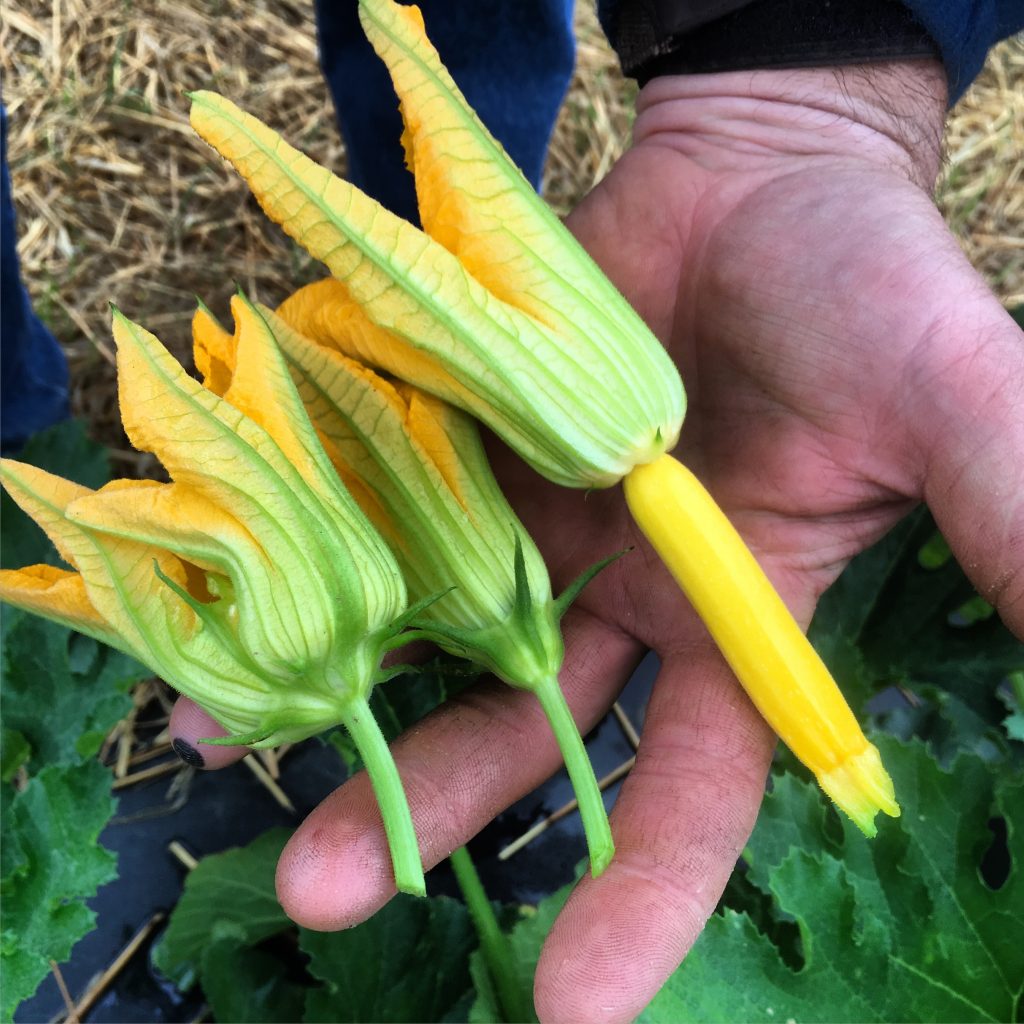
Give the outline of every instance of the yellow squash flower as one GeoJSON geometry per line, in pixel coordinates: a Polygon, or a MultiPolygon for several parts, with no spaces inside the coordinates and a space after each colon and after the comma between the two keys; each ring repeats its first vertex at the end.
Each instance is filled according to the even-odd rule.
{"type": "Polygon", "coordinates": [[[268,327],[254,308],[239,300],[238,369],[223,399],[190,378],[155,337],[115,312],[120,407],[125,430],[135,447],[156,454],[174,482],[117,480],[94,492],[9,459],[2,464],[3,481],[16,501],[45,529],[73,571],[38,566],[0,573],[0,598],[67,624],[129,652],[206,709],[232,734],[225,742],[267,746],[302,739],[343,722],[361,751],[382,809],[400,889],[423,892],[422,868],[405,796],[387,745],[366,703],[384,654],[405,624],[406,589],[388,547],[341,484],[311,425],[268,327]]]}
{"type": "MultiPolygon", "coordinates": [[[[407,383],[391,382],[331,346],[319,344],[287,325],[287,309],[306,309],[309,296],[300,292],[297,304],[289,299],[278,314],[259,308],[284,355],[313,425],[346,486],[390,545],[406,579],[412,601],[423,606],[411,624],[414,634],[492,671],[507,683],[536,694],[550,722],[578,798],[595,876],[610,862],[614,849],[604,804],[590,762],[557,680],[565,653],[558,621],[582,587],[604,563],[584,575],[555,601],[544,560],[502,493],[492,473],[475,422],[467,414],[407,383]]],[[[202,307],[194,318],[195,359],[211,388],[231,390],[232,373],[236,372],[235,336],[225,333],[202,307]]]]}
{"type": "Polygon", "coordinates": [[[821,662],[728,521],[697,481],[667,453],[675,446],[684,414],[684,396],[678,372],[649,330],[526,182],[466,103],[426,37],[419,9],[385,0],[359,0],[364,29],[391,73],[406,125],[403,144],[416,180],[422,232],[287,145],[276,133],[215,93],[194,94],[191,123],[241,173],[269,216],[332,271],[341,292],[334,305],[360,307],[345,351],[454,403],[485,422],[545,477],[572,487],[605,487],[624,480],[630,509],[701,615],[742,684],[780,736],[812,770],[827,793],[870,835],[877,810],[898,815],[891,781],[821,662]]]}

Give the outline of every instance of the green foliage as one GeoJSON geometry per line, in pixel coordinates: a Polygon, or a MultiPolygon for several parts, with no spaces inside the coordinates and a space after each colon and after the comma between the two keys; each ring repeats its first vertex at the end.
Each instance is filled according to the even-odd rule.
{"type": "Polygon", "coordinates": [[[362,925],[349,930],[330,933],[300,931],[300,946],[310,957],[309,972],[323,984],[308,991],[305,1022],[378,1021],[405,1022],[463,1020],[470,989],[468,957],[477,942],[464,905],[442,896],[424,900],[400,894],[362,925]]]}
{"type": "Polygon", "coordinates": [[[83,902],[116,875],[114,856],[97,844],[97,837],[113,813],[114,803],[110,794],[110,773],[95,761],[78,765],[49,765],[38,772],[19,793],[5,787],[2,814],[3,845],[0,886],[3,902],[3,930],[0,939],[0,969],[3,975],[3,991],[0,1019],[9,1020],[18,1003],[31,996],[50,970],[50,960],[64,961],[76,942],[93,927],[95,915],[83,902]]]}
{"type": "Polygon", "coordinates": [[[154,965],[183,989],[191,987],[200,971],[206,950],[222,938],[230,940],[240,947],[251,946],[286,929],[290,923],[276,899],[274,884],[275,865],[289,835],[286,829],[273,829],[260,836],[247,847],[233,849],[204,858],[187,877],[184,890],[163,936],[153,955],[154,965]]]}
{"type": "Polygon", "coordinates": [[[398,896],[366,923],[344,932],[322,933],[294,929],[275,900],[274,869],[288,832],[276,828],[245,847],[206,857],[191,873],[167,929],[152,957],[156,966],[184,989],[198,981],[219,1021],[438,1021],[464,1019],[471,996],[468,960],[476,941],[464,906],[445,897],[426,899],[398,896]],[[308,959],[308,974],[269,954],[265,941],[281,934],[284,949],[299,949],[308,959]]]}
{"type": "Polygon", "coordinates": [[[899,687],[911,700],[905,708],[889,712],[881,724],[898,735],[926,737],[945,761],[963,745],[994,757],[1008,752],[1000,725],[1005,710],[998,696],[1000,683],[1013,671],[1024,670],[1024,646],[981,604],[925,509],[918,509],[868,551],[857,557],[820,600],[809,634],[860,718],[868,714],[871,699],[887,688],[899,687]]]}
{"type": "Polygon", "coordinates": [[[251,1022],[255,1024],[287,1024],[302,1019],[305,988],[290,979],[286,962],[271,953],[247,946],[245,929],[234,933],[229,929],[221,929],[217,938],[202,950],[200,965],[204,995],[216,1020],[228,1022],[251,1022]]]}
{"type": "Polygon", "coordinates": [[[33,773],[46,764],[73,763],[95,756],[108,732],[132,707],[126,690],[150,673],[138,662],[91,639],[71,632],[65,627],[30,615],[15,613],[16,618],[6,630],[3,654],[4,687],[0,699],[5,727],[18,731],[31,748],[28,770],[33,773]]]}
{"type": "Polygon", "coordinates": [[[799,970],[750,914],[729,909],[713,917],[688,958],[641,1017],[645,1022],[727,1020],[934,1021],[1017,1020],[1024,981],[1024,879],[1024,781],[966,752],[946,772],[918,742],[905,747],[892,739],[878,742],[902,799],[903,817],[883,823],[875,841],[864,840],[849,823],[840,823],[814,787],[783,775],[766,803],[748,851],[747,882],[769,896],[776,916],[794,921],[799,935],[795,953],[803,962],[799,970]],[[992,841],[989,819],[1005,822],[1012,868],[996,889],[984,880],[980,867],[992,841]]]}
{"type": "Polygon", "coordinates": [[[0,738],[0,782],[7,783],[11,782],[20,768],[26,763],[31,755],[31,748],[26,738],[21,733],[4,726],[0,738]]]}
{"type": "Polygon", "coordinates": [[[1024,671],[1011,674],[1009,682],[1011,687],[1001,696],[1009,713],[1002,723],[1009,739],[1024,743],[1024,671]]]}

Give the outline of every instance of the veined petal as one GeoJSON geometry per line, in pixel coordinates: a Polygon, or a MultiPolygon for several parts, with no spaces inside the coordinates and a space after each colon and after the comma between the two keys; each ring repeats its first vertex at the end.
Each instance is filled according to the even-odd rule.
{"type": "MultiPolygon", "coordinates": [[[[32,466],[4,459],[2,470],[4,483],[14,500],[53,537],[60,539],[62,555],[78,569],[90,604],[102,621],[122,639],[115,645],[129,651],[152,665],[169,631],[187,634],[195,625],[193,613],[176,598],[163,625],[152,630],[153,608],[162,608],[161,599],[139,616],[150,594],[160,592],[160,599],[170,593],[154,572],[154,561],[168,577],[186,583],[180,560],[157,548],[98,537],[69,517],[68,510],[75,503],[97,493],[32,466]]],[[[149,482],[121,481],[111,486],[127,490],[152,486],[149,482]]]]}
{"type": "Polygon", "coordinates": [[[464,409],[477,409],[483,417],[488,409],[475,394],[449,373],[429,353],[416,348],[371,321],[352,298],[346,285],[331,277],[300,288],[286,299],[276,310],[278,316],[304,336],[367,365],[382,368],[402,379],[415,382],[421,387],[464,409]]]}
{"type": "Polygon", "coordinates": [[[203,375],[203,386],[222,398],[230,383],[235,363],[235,338],[223,328],[209,310],[200,303],[192,319],[193,357],[197,370],[203,375]]]}
{"type": "Polygon", "coordinates": [[[68,504],[80,497],[92,493],[90,489],[49,473],[34,466],[3,458],[0,462],[0,479],[20,508],[42,528],[56,548],[61,557],[73,567],[77,567],[76,553],[81,542],[80,531],[65,519],[64,512],[68,504]]]}
{"type": "MultiPolygon", "coordinates": [[[[107,535],[167,549],[201,569],[228,577],[231,590],[210,611],[224,619],[227,630],[238,632],[244,657],[261,659],[270,671],[287,671],[289,666],[302,665],[307,652],[294,623],[280,610],[289,606],[276,598],[290,583],[277,565],[268,560],[253,536],[231,515],[185,484],[152,484],[142,487],[109,486],[70,505],[67,516],[78,525],[107,535]]],[[[186,578],[186,588],[197,597],[195,586],[186,578]]]]}
{"type": "MultiPolygon", "coordinates": [[[[483,419],[544,474],[570,486],[610,486],[634,464],[650,460],[674,441],[681,421],[681,388],[664,402],[637,401],[609,361],[567,343],[555,331],[488,292],[443,246],[296,151],[268,128],[215,93],[194,93],[191,123],[244,176],[266,212],[313,255],[323,260],[374,324],[397,336],[405,346],[423,351],[476,398],[469,410],[483,419]],[[580,393],[588,396],[586,409],[580,403],[580,393]]],[[[408,379],[410,366],[393,349],[374,352],[374,363],[408,379]]]]}
{"type": "Polygon", "coordinates": [[[339,530],[359,533],[367,546],[374,547],[377,543],[374,532],[361,511],[342,486],[309,419],[280,349],[277,335],[289,330],[287,324],[265,307],[260,310],[239,294],[232,299],[232,310],[236,326],[236,365],[225,399],[265,429],[306,482],[324,501],[339,530]]]}
{"type": "Polygon", "coordinates": [[[119,635],[96,610],[89,600],[84,583],[79,573],[43,564],[38,564],[15,570],[0,570],[0,600],[62,624],[114,647],[128,649],[119,635]]]}
{"type": "MultiPolygon", "coordinates": [[[[429,612],[449,623],[470,629],[506,621],[516,595],[512,575],[517,519],[493,478],[472,420],[465,414],[407,384],[393,385],[362,365],[293,332],[282,332],[278,337],[313,422],[341,463],[360,479],[372,503],[363,507],[393,544],[415,601],[454,586],[429,612]]],[[[546,571],[534,547],[528,541],[538,602],[551,601],[546,571]]]]}
{"type": "Polygon", "coordinates": [[[399,99],[406,130],[403,139],[416,182],[420,216],[425,231],[459,258],[460,263],[495,296],[553,328],[584,360],[605,360],[627,388],[649,407],[675,404],[682,419],[682,390],[676,368],[646,325],[526,180],[467,103],[427,37],[420,9],[383,0],[360,0],[360,16],[368,38],[388,68],[399,99]]]}
{"type": "Polygon", "coordinates": [[[379,557],[349,530],[322,528],[338,516],[307,485],[269,434],[248,417],[189,378],[154,336],[117,314],[113,330],[118,346],[119,389],[124,426],[135,446],[155,452],[171,475],[244,523],[270,561],[297,584],[275,594],[277,609],[311,653],[331,645],[334,626],[344,624],[346,633],[363,634],[369,621],[386,621],[395,614],[393,593],[365,585],[362,573],[379,571],[379,557]],[[346,614],[339,618],[335,609],[341,605],[346,614]]]}

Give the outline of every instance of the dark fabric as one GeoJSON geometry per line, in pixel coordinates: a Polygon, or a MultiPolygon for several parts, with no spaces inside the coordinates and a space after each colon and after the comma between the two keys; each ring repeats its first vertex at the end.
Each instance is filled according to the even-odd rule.
{"type": "Polygon", "coordinates": [[[627,72],[644,84],[652,78],[671,73],[702,73],[754,68],[815,66],[898,58],[939,56],[931,37],[908,10],[895,0],[859,0],[855,3],[822,4],[819,0],[756,0],[743,7],[673,38],[661,50],[630,68],[627,72]]]}
{"type": "MultiPolygon", "coordinates": [[[[571,0],[419,0],[427,31],[447,68],[480,117],[535,187],[539,188],[546,151],[555,120],[572,75],[575,58],[571,0]]],[[[386,69],[363,36],[354,0],[316,0],[321,65],[332,94],[349,161],[348,178],[387,207],[415,222],[417,218],[412,176],[405,170],[400,140],[402,128],[395,95],[386,69]]]]}
{"type": "Polygon", "coordinates": [[[996,42],[1024,29],[1024,0],[903,0],[935,41],[946,69],[951,105],[960,97],[980,71],[988,51],[996,42]]]}
{"type": "MultiPolygon", "coordinates": [[[[609,36],[613,41],[624,70],[642,66],[645,61],[672,48],[672,41],[682,33],[713,21],[732,11],[748,6],[751,0],[692,0],[688,3],[680,3],[675,0],[639,0],[619,5],[609,36]]],[[[632,77],[632,70],[626,70],[632,77]]]]}
{"type": "Polygon", "coordinates": [[[16,223],[7,159],[7,112],[0,106],[0,292],[0,446],[4,454],[14,454],[32,434],[68,417],[68,372],[65,358],[56,340],[34,314],[20,276],[16,245],[16,223]]]}
{"type": "Polygon", "coordinates": [[[933,56],[941,57],[948,75],[950,103],[955,102],[980,70],[990,46],[1024,27],[1024,0],[845,0],[829,3],[807,0],[753,0],[724,13],[715,12],[716,0],[598,0],[602,23],[627,73],[643,82],[662,74],[707,72],[764,67],[823,66],[862,61],[933,56]],[[689,23],[690,27],[674,31],[665,7],[675,7],[677,24],[689,23]]]}

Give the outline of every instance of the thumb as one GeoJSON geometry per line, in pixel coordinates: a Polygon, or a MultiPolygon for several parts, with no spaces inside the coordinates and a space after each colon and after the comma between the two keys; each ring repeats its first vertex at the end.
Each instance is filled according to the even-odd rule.
{"type": "Polygon", "coordinates": [[[173,748],[181,760],[192,767],[208,769],[219,769],[239,761],[250,752],[247,746],[220,746],[201,743],[203,739],[224,737],[229,733],[198,705],[187,697],[180,697],[173,707],[169,723],[169,730],[173,748]]]}
{"type": "Polygon", "coordinates": [[[978,304],[964,303],[972,315],[970,325],[949,326],[929,341],[924,384],[913,392],[918,396],[911,413],[916,423],[917,442],[925,457],[924,497],[949,545],[982,597],[995,607],[1006,624],[1019,638],[1024,639],[1024,333],[993,298],[979,318],[978,304]],[[965,344],[955,337],[973,339],[965,344]]]}

